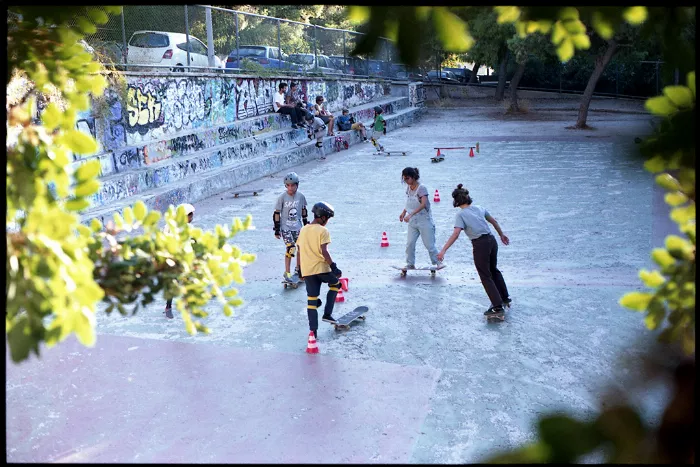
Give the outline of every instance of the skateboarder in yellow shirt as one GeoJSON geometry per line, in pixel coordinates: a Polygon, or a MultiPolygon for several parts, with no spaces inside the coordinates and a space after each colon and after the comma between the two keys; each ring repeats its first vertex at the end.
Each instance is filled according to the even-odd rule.
{"type": "Polygon", "coordinates": [[[309,327],[316,337],[318,325],[318,309],[323,304],[319,297],[322,283],[328,283],[329,289],[326,297],[327,301],[322,318],[326,322],[337,323],[332,314],[336,296],[341,286],[339,279],[342,273],[332,259],[327,247],[331,241],[329,230],[325,227],[334,214],[333,206],[325,202],[318,202],[313,207],[314,220],[302,228],[296,243],[300,260],[302,276],[304,277],[307,291],[307,310],[309,327]]]}

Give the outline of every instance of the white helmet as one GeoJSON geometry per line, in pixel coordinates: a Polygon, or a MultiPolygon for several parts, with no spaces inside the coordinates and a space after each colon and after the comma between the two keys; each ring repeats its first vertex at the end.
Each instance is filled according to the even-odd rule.
{"type": "Polygon", "coordinates": [[[195,210],[195,207],[191,204],[187,203],[183,203],[185,204],[180,205],[184,207],[186,215],[194,214],[195,210]]]}

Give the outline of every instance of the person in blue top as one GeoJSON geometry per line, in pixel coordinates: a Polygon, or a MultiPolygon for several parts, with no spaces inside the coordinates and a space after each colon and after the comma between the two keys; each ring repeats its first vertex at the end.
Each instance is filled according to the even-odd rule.
{"type": "Polygon", "coordinates": [[[486,316],[502,314],[504,305],[510,305],[511,301],[506,284],[501,273],[497,267],[498,244],[487,223],[491,223],[498,233],[503,245],[509,245],[509,239],[503,232],[499,224],[489,213],[486,209],[473,203],[468,191],[460,183],[452,193],[454,207],[459,207],[460,211],[455,218],[453,233],[438,254],[438,259],[443,262],[446,252],[458,238],[462,230],[472,242],[474,263],[484,288],[491,302],[491,307],[484,313],[486,316]]]}

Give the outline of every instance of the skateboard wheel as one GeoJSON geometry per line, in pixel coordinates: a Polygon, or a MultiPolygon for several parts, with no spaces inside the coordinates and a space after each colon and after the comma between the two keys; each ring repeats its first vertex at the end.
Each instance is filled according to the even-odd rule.
{"type": "Polygon", "coordinates": [[[364,321],[366,318],[365,316],[359,316],[358,319],[360,319],[364,321]]]}

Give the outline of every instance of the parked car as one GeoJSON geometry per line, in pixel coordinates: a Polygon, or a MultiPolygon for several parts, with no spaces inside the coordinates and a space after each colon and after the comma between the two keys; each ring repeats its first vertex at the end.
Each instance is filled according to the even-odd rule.
{"type": "Polygon", "coordinates": [[[304,71],[311,72],[319,72],[327,74],[337,74],[341,72],[333,63],[328,56],[320,54],[315,55],[312,53],[295,53],[289,55],[289,60],[300,65],[304,71]]]}
{"type": "Polygon", "coordinates": [[[448,71],[443,71],[439,72],[434,70],[428,72],[426,77],[427,81],[439,81],[444,83],[453,84],[459,84],[459,79],[452,72],[448,71]]]}
{"type": "MultiPolygon", "coordinates": [[[[454,73],[457,78],[461,83],[465,84],[470,82],[472,71],[466,68],[455,68],[447,67],[441,69],[444,71],[448,71],[454,73]]],[[[479,83],[479,78],[477,75],[476,83],[479,83]]]]}
{"type": "Polygon", "coordinates": [[[351,65],[352,57],[347,57],[336,55],[332,55],[328,57],[331,62],[333,67],[340,71],[342,73],[346,73],[351,74],[351,65]]]}
{"type": "Polygon", "coordinates": [[[301,71],[301,67],[293,63],[286,54],[277,47],[256,45],[243,45],[238,49],[233,49],[226,60],[226,68],[243,68],[238,60],[239,56],[241,62],[248,60],[260,64],[263,68],[301,71]]]}
{"type": "Polygon", "coordinates": [[[129,41],[127,49],[127,64],[170,66],[172,71],[184,71],[186,66],[209,67],[208,60],[208,50],[202,41],[190,34],[188,43],[186,34],[160,31],[148,31],[144,30],[134,32],[129,41]],[[190,62],[187,62],[187,53],[189,49],[190,62]]]}

